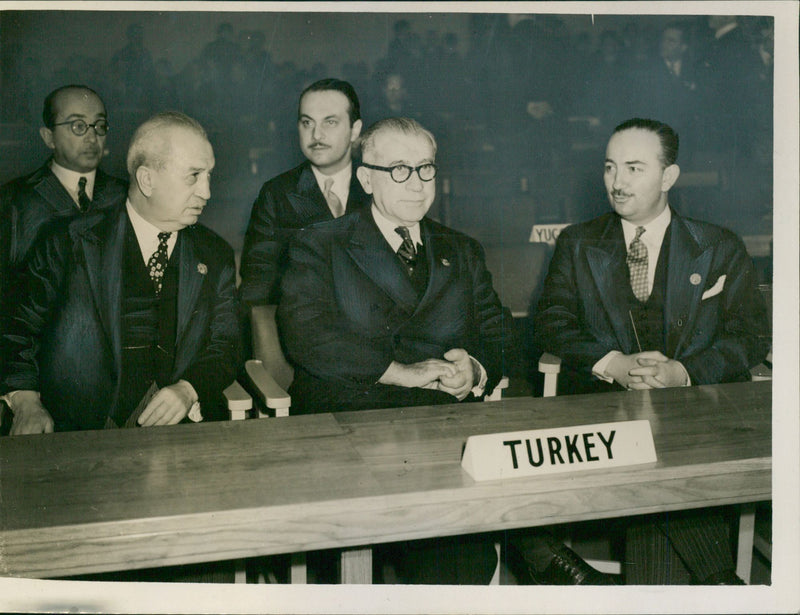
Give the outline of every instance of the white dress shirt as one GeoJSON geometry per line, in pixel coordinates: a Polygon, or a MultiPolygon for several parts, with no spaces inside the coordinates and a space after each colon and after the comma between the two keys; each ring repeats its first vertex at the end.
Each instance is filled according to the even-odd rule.
{"type": "MultiPolygon", "coordinates": [[[[126,200],[126,206],[127,212],[135,233],[145,265],[147,265],[152,255],[156,252],[159,243],[158,234],[163,231],[146,220],[136,211],[130,202],[130,200],[126,200]]],[[[171,256],[177,241],[178,232],[172,232],[167,242],[168,259],[171,256]]]]}
{"type": "Polygon", "coordinates": [[[324,185],[325,181],[332,178],[334,181],[331,190],[339,199],[346,214],[347,212],[347,202],[349,195],[350,186],[352,174],[352,163],[348,163],[348,165],[333,175],[325,175],[312,164],[311,167],[320,190],[324,196],[325,192],[324,185]]]}
{"type": "Polygon", "coordinates": [[[96,175],[96,169],[86,173],[79,173],[65,168],[57,163],[53,160],[50,165],[53,173],[70,195],[75,204],[79,205],[78,190],[78,185],[80,177],[85,177],[87,181],[85,189],[88,197],[92,200],[96,175]]]}

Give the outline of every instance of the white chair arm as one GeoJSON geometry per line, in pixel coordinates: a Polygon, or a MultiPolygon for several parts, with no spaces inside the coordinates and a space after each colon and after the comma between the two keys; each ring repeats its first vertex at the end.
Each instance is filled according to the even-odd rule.
{"type": "Polygon", "coordinates": [[[245,420],[248,411],[252,409],[253,405],[252,397],[247,392],[236,380],[222,392],[226,400],[231,420],[245,420]]]}
{"type": "Polygon", "coordinates": [[[247,374],[262,402],[269,408],[275,411],[276,417],[283,416],[288,416],[291,403],[291,397],[284,389],[279,386],[275,380],[266,370],[260,360],[252,359],[246,362],[245,366],[247,374]]]}

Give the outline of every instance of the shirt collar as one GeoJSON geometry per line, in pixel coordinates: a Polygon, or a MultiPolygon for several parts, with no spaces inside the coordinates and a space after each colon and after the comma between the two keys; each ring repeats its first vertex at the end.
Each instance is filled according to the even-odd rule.
{"type": "Polygon", "coordinates": [[[332,178],[334,182],[331,189],[337,196],[343,204],[346,204],[349,194],[349,190],[352,172],[352,161],[341,170],[331,175],[325,175],[319,169],[312,164],[311,167],[320,190],[324,193],[324,187],[325,181],[332,178]]]}
{"type": "MultiPolygon", "coordinates": [[[[373,203],[371,210],[374,219],[380,231],[395,252],[398,250],[403,241],[401,237],[395,230],[399,225],[385,217],[377,208],[373,203]]],[[[418,222],[412,226],[408,227],[411,237],[416,246],[422,245],[420,226],[418,222]]]]}
{"type": "MultiPolygon", "coordinates": [[[[127,212],[132,225],[145,263],[147,263],[152,255],[156,251],[159,242],[158,235],[162,230],[143,218],[135,209],[132,205],[129,199],[126,199],[126,206],[127,212]]],[[[170,236],[167,242],[168,250],[168,256],[171,256],[173,250],[177,242],[178,232],[171,232],[170,236]]]]}
{"type": "Polygon", "coordinates": [[[85,177],[87,181],[86,184],[86,191],[87,195],[91,200],[93,197],[95,180],[96,176],[96,169],[85,173],[80,173],[66,168],[51,160],[50,168],[54,174],[76,203],[78,203],[78,184],[80,177],[85,177]]]}
{"type": "Polygon", "coordinates": [[[671,221],[671,210],[668,204],[659,215],[648,223],[644,225],[638,225],[621,218],[626,247],[634,240],[637,226],[644,226],[646,232],[640,237],[648,248],[660,248],[665,232],[671,221]]]}

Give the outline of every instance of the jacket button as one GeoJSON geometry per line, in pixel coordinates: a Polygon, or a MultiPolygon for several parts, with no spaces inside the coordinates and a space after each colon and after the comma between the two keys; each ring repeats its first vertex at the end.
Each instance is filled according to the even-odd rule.
{"type": "Polygon", "coordinates": [[[677,324],[678,327],[682,327],[683,325],[683,321],[682,319],[678,319],[676,324],[677,324]]]}

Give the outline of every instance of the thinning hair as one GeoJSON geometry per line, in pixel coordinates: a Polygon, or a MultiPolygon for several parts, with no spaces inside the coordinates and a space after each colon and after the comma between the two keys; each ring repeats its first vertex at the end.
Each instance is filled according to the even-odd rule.
{"type": "Polygon", "coordinates": [[[349,101],[348,113],[351,126],[358,120],[361,119],[360,106],[359,100],[355,90],[349,82],[334,78],[326,78],[317,81],[308,86],[302,91],[298,101],[298,120],[300,116],[300,107],[303,98],[307,93],[325,91],[337,91],[344,95],[349,101]]]}
{"type": "Polygon", "coordinates": [[[665,167],[675,164],[677,160],[679,149],[679,137],[676,131],[667,124],[656,120],[639,118],[633,118],[623,122],[616,127],[612,134],[616,134],[623,131],[631,129],[638,129],[648,131],[654,134],[659,138],[661,146],[661,152],[658,158],[665,167]]]}
{"type": "Polygon", "coordinates": [[[415,120],[411,118],[401,117],[385,118],[376,122],[363,132],[358,142],[361,152],[362,159],[367,154],[375,150],[375,139],[378,134],[384,132],[398,132],[404,134],[420,136],[427,138],[432,146],[433,155],[435,156],[437,150],[437,146],[435,138],[432,133],[415,120]]]}
{"type": "Polygon", "coordinates": [[[99,94],[89,87],[81,84],[69,84],[58,88],[49,93],[44,100],[43,104],[42,117],[44,126],[53,130],[58,111],[58,100],[62,95],[68,91],[84,91],[96,96],[105,109],[105,105],[99,94]]]}
{"type": "Polygon", "coordinates": [[[159,112],[147,120],[137,128],[132,137],[127,154],[126,165],[132,183],[136,172],[141,165],[157,169],[164,169],[171,150],[171,142],[168,136],[168,130],[172,128],[181,128],[189,130],[207,140],[207,134],[204,128],[194,119],[180,112],[174,111],[159,112]]]}

